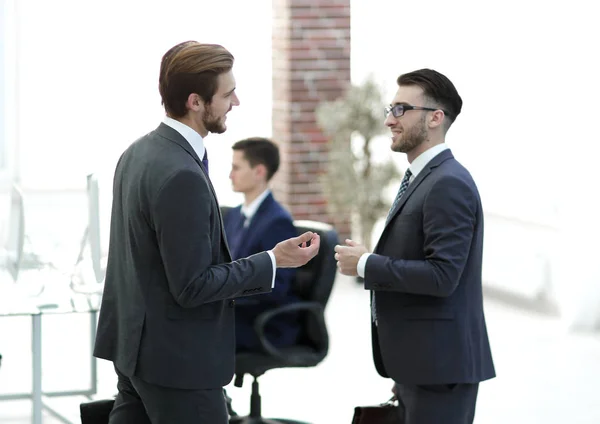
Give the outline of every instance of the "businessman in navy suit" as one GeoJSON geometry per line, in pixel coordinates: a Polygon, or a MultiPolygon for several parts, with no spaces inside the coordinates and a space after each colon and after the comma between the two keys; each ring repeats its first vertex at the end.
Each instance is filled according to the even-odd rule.
{"type": "MultiPolygon", "coordinates": [[[[255,137],[236,142],[232,147],[233,151],[232,168],[230,174],[233,190],[244,195],[243,204],[230,210],[224,218],[225,231],[233,259],[237,259],[270,249],[278,243],[297,234],[291,215],[273,196],[268,184],[277,171],[280,163],[279,150],[276,144],[267,138],[255,137]]],[[[251,351],[260,349],[259,339],[253,327],[256,317],[266,310],[298,301],[291,291],[291,287],[295,274],[295,268],[279,268],[275,276],[275,286],[271,292],[250,297],[241,298],[236,301],[235,323],[236,327],[236,351],[251,351]]],[[[265,334],[268,341],[278,348],[294,344],[299,332],[298,316],[294,313],[288,313],[268,322],[265,329],[265,334]]]]}
{"type": "Polygon", "coordinates": [[[482,288],[483,210],[478,190],[470,174],[455,158],[445,143],[445,134],[462,109],[462,100],[452,82],[442,74],[430,69],[422,69],[399,76],[397,82],[399,87],[391,105],[386,110],[386,124],[392,132],[391,150],[406,154],[410,166],[406,172],[380,238],[372,254],[365,247],[351,240],[335,248],[338,267],[343,274],[364,277],[365,289],[371,291],[372,344],[375,366],[381,376],[392,378],[395,382],[393,390],[399,402],[399,413],[406,424],[469,424],[473,422],[479,382],[495,377],[483,309],[482,288]]]}

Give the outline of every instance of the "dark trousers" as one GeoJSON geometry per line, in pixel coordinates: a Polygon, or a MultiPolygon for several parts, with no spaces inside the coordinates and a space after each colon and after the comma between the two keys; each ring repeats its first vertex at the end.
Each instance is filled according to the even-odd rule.
{"type": "Polygon", "coordinates": [[[474,419],[476,402],[478,390],[478,384],[425,385],[410,385],[396,384],[396,389],[399,405],[399,412],[404,424],[472,424],[474,419]]]}
{"type": "Polygon", "coordinates": [[[222,388],[203,390],[190,390],[170,388],[148,383],[136,377],[127,377],[114,367],[118,377],[118,392],[113,409],[110,415],[109,424],[228,424],[228,417],[225,400],[222,388]]]}

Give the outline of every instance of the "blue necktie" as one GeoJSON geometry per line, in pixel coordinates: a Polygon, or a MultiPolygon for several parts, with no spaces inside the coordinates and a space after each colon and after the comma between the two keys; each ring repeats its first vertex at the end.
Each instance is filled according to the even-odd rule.
{"type": "Polygon", "coordinates": [[[231,251],[232,259],[236,260],[239,259],[240,255],[239,249],[246,236],[247,228],[244,224],[247,220],[246,216],[242,213],[240,213],[240,219],[236,228],[231,233],[227,233],[227,239],[230,250],[231,251]]]}
{"type": "Polygon", "coordinates": [[[202,159],[202,163],[205,169],[207,174],[209,174],[208,160],[207,155],[207,151],[205,148],[205,152],[204,155],[202,159]]]}

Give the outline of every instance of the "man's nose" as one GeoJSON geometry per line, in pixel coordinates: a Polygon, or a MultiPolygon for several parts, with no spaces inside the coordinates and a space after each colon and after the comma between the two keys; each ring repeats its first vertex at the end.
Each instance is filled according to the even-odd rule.
{"type": "Polygon", "coordinates": [[[386,118],[385,119],[384,123],[387,127],[391,127],[395,125],[397,121],[396,120],[396,119],[391,112],[390,112],[386,118]]]}

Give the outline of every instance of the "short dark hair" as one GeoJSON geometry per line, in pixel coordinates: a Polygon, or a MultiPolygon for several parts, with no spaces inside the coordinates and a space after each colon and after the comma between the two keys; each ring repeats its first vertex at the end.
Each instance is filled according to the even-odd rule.
{"type": "Polygon", "coordinates": [[[159,79],[159,90],[163,105],[168,115],[175,118],[183,117],[187,112],[186,102],[190,94],[195,93],[199,95],[206,104],[210,104],[214,95],[218,88],[218,76],[232,69],[234,60],[233,55],[222,46],[215,44],[202,44],[196,41],[188,41],[177,44],[167,51],[162,58],[159,79]]]}
{"type": "Polygon", "coordinates": [[[444,75],[432,69],[422,69],[403,74],[398,77],[397,82],[399,86],[409,86],[414,85],[420,87],[423,91],[425,97],[437,107],[446,111],[449,119],[449,123],[446,129],[452,124],[460,113],[462,108],[462,100],[453,83],[444,75]]]}
{"type": "Polygon", "coordinates": [[[265,166],[267,170],[267,181],[269,181],[277,171],[279,169],[280,161],[279,148],[274,142],[269,139],[261,137],[252,137],[238,141],[231,146],[234,151],[242,151],[245,158],[253,168],[258,165],[261,164],[265,166]]]}

